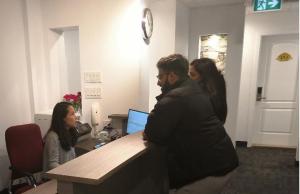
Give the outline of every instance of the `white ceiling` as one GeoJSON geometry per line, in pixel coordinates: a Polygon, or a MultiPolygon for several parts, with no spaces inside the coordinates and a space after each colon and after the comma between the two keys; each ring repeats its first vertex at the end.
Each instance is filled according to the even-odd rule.
{"type": "Polygon", "coordinates": [[[209,6],[220,5],[233,4],[238,3],[242,3],[246,0],[179,0],[188,6],[191,7],[209,6]]]}

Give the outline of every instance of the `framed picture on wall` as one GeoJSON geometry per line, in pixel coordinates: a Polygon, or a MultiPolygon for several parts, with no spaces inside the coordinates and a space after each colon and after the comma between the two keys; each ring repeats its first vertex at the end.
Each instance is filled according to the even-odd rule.
{"type": "Polygon", "coordinates": [[[225,73],[226,60],[227,52],[227,40],[228,34],[211,34],[207,35],[201,35],[199,38],[199,49],[198,58],[209,58],[214,60],[219,71],[223,73],[225,73]]]}

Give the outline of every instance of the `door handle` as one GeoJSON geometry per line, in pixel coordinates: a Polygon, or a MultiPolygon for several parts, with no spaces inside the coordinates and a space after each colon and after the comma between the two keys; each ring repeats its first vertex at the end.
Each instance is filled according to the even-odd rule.
{"type": "Polygon", "coordinates": [[[262,95],[263,87],[257,87],[257,90],[256,101],[260,101],[266,99],[266,97],[262,97],[262,95]]]}
{"type": "Polygon", "coordinates": [[[256,101],[260,101],[266,99],[266,97],[257,97],[256,101]]]}

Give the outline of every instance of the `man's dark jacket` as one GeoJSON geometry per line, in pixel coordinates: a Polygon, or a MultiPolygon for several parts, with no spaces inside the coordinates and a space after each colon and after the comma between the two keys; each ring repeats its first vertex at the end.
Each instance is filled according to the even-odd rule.
{"type": "Polygon", "coordinates": [[[227,134],[222,123],[215,114],[210,100],[208,94],[200,87],[198,83],[191,80],[186,80],[177,84],[175,88],[157,97],[158,101],[154,108],[149,115],[145,130],[145,134],[149,141],[161,145],[167,146],[167,160],[170,184],[170,188],[177,188],[208,176],[221,176],[226,174],[234,169],[238,166],[238,159],[230,138],[227,134]]]}

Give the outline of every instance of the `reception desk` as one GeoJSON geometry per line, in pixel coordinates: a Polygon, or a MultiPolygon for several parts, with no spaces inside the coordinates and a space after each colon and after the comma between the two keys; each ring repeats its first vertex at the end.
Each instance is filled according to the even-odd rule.
{"type": "Polygon", "coordinates": [[[54,180],[49,181],[40,185],[37,187],[27,191],[22,194],[56,194],[57,192],[57,182],[54,178],[54,180]]]}
{"type": "Polygon", "coordinates": [[[142,133],[136,133],[116,140],[95,150],[89,152],[46,173],[47,177],[57,181],[57,190],[58,194],[93,194],[97,193],[114,194],[161,194],[168,193],[165,162],[164,157],[164,151],[161,149],[142,140],[142,133]]]}

